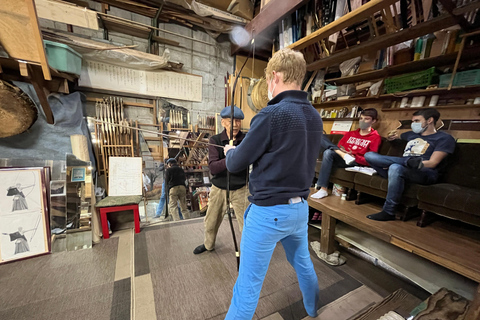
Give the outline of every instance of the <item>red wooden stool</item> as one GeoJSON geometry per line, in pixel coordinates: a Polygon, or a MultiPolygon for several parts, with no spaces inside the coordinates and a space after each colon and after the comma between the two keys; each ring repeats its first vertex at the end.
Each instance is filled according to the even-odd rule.
{"type": "Polygon", "coordinates": [[[105,239],[109,239],[109,232],[108,227],[107,214],[113,212],[117,212],[129,210],[133,210],[134,217],[135,233],[140,233],[140,221],[138,204],[142,200],[142,196],[110,196],[103,199],[96,204],[96,207],[100,214],[101,218],[103,237],[105,239]]]}

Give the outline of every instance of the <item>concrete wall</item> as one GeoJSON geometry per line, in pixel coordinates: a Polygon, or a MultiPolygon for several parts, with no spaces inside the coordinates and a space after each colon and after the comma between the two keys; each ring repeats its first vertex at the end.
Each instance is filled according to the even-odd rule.
{"type": "MultiPolygon", "coordinates": [[[[212,45],[197,42],[166,33],[160,32],[159,36],[179,42],[182,47],[159,44],[159,52],[161,56],[166,48],[170,50],[170,60],[184,64],[183,71],[202,76],[203,82],[202,102],[196,102],[168,99],[171,103],[182,106],[191,111],[191,121],[194,126],[197,120],[197,115],[213,115],[225,106],[225,98],[224,75],[233,72],[234,59],[230,55],[230,42],[219,43],[204,31],[196,31],[179,25],[164,23],[160,23],[159,28],[208,42],[212,45]]],[[[109,39],[113,44],[122,45],[138,45],[135,49],[146,52],[148,45],[148,40],[114,32],[109,32],[109,39]]],[[[110,6],[109,14],[145,24],[151,25],[151,19],[146,17],[110,6]]],[[[97,30],[92,30],[73,26],[73,33],[95,39],[103,39],[103,29],[97,30]]],[[[129,119],[146,121],[151,115],[151,111],[143,108],[136,108],[128,111],[129,119]]],[[[39,19],[42,27],[66,31],[68,27],[62,23],[39,19]]],[[[100,11],[101,7],[100,3],[89,1],[90,8],[100,11]]],[[[89,114],[94,116],[94,107],[90,104],[87,108],[89,114]]]]}

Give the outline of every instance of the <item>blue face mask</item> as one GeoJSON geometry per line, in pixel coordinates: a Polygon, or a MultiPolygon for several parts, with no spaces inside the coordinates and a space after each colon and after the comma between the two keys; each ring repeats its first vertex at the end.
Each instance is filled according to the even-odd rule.
{"type": "Polygon", "coordinates": [[[427,128],[427,126],[423,127],[422,128],[422,123],[418,122],[412,122],[411,124],[411,128],[414,133],[420,134],[424,132],[427,128]]]}

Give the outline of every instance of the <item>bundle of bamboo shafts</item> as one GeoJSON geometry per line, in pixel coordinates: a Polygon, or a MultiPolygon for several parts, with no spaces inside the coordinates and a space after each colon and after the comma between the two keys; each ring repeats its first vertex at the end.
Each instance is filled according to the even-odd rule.
{"type": "Polygon", "coordinates": [[[96,129],[97,151],[98,156],[101,157],[101,162],[102,166],[100,170],[104,172],[108,177],[109,157],[113,156],[132,157],[134,156],[132,131],[124,126],[131,126],[132,124],[125,119],[124,112],[123,99],[116,97],[106,97],[101,101],[97,101],[96,106],[96,119],[102,121],[97,123],[95,129],[96,129]]]}

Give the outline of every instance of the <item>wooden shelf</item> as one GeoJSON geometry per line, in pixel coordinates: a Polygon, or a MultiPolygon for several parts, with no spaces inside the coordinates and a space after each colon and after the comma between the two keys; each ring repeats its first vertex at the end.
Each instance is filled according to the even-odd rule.
{"type": "MultiPolygon", "coordinates": [[[[412,72],[414,72],[427,69],[431,67],[437,67],[449,65],[454,63],[457,57],[457,52],[446,55],[440,56],[405,63],[397,65],[389,66],[379,70],[375,70],[353,75],[351,76],[329,79],[325,82],[331,82],[340,85],[373,80],[402,74],[412,72]]],[[[469,49],[462,52],[462,58],[472,63],[472,59],[480,59],[478,53],[478,49],[469,49]]]]}
{"type": "Polygon", "coordinates": [[[322,121],[352,121],[359,120],[359,118],[358,117],[352,118],[347,118],[343,117],[345,118],[322,118],[322,121]]]}
{"type": "MultiPolygon", "coordinates": [[[[462,105],[450,105],[436,106],[431,108],[440,109],[446,109],[465,108],[480,108],[480,105],[469,104],[466,104],[462,105]]],[[[381,111],[383,112],[398,111],[417,110],[428,108],[428,106],[423,106],[425,107],[419,107],[399,108],[382,108],[381,111]]]]}
{"type": "Polygon", "coordinates": [[[288,47],[292,49],[300,50],[310,45],[325,39],[331,35],[352,25],[367,19],[377,12],[394,4],[398,0],[373,0],[346,14],[340,18],[330,23],[307,36],[297,41],[288,47]]]}
{"type": "Polygon", "coordinates": [[[410,28],[404,29],[400,31],[376,37],[372,40],[366,41],[358,45],[342,50],[324,58],[307,65],[307,70],[310,71],[318,70],[326,67],[336,65],[342,62],[359,56],[395,45],[442,29],[450,27],[458,23],[456,19],[448,14],[444,15],[416,25],[410,28]]]}
{"type": "Polygon", "coordinates": [[[354,98],[342,100],[328,101],[328,102],[312,104],[315,108],[322,108],[348,104],[358,104],[363,102],[372,101],[379,101],[393,99],[399,99],[405,97],[410,97],[427,95],[431,95],[454,94],[471,93],[480,90],[480,85],[473,85],[475,86],[461,87],[457,87],[450,90],[446,88],[428,89],[415,90],[390,94],[383,94],[378,96],[364,97],[354,98]]]}

